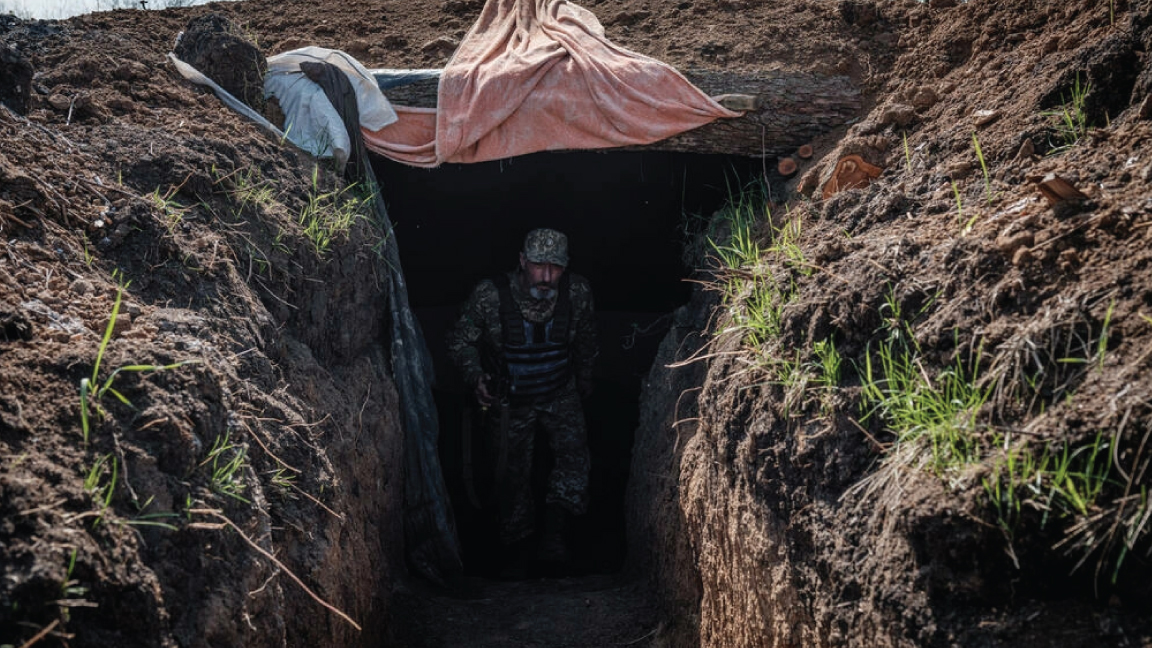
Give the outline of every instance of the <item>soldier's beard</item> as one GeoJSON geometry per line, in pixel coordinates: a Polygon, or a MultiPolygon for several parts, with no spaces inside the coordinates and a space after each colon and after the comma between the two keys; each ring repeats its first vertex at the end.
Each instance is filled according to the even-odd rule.
{"type": "Polygon", "coordinates": [[[531,287],[529,291],[530,295],[535,299],[542,300],[551,300],[555,298],[557,294],[557,290],[553,287],[546,283],[542,283],[531,287]]]}

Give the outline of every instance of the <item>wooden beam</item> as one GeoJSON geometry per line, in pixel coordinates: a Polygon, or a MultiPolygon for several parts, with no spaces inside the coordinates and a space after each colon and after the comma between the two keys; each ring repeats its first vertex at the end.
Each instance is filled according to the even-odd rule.
{"type": "MultiPolygon", "coordinates": [[[[750,101],[753,108],[740,118],[722,119],[672,138],[644,146],[629,147],[625,150],[661,150],[698,153],[716,153],[758,157],[777,157],[792,153],[800,146],[833,129],[846,124],[860,115],[863,105],[861,92],[848,77],[777,71],[690,70],[684,72],[686,77],[705,92],[727,105],[748,106],[750,101]]],[[[386,96],[396,104],[417,107],[436,107],[438,76],[385,89],[386,96]]]]}

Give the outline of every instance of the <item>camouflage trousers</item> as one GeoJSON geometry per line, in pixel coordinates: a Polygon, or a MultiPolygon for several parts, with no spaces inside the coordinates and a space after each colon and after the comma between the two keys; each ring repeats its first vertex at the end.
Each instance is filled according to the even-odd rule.
{"type": "MultiPolygon", "coordinates": [[[[494,439],[504,439],[504,473],[498,476],[497,488],[499,536],[502,544],[509,545],[530,536],[535,532],[536,520],[532,481],[536,434],[538,429],[543,432],[552,452],[553,462],[547,478],[545,502],[559,506],[576,515],[585,513],[588,505],[589,455],[582,405],[575,389],[570,386],[553,399],[538,404],[510,407],[506,432],[490,429],[494,439]]],[[[492,428],[499,427],[499,417],[494,417],[492,428]]]]}

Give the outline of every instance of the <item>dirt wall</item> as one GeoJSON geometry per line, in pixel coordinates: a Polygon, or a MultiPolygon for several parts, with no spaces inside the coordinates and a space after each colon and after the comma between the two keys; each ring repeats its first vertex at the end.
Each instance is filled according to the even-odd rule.
{"type": "Polygon", "coordinates": [[[769,195],[738,243],[714,228],[698,266],[715,302],[685,330],[672,331],[647,383],[630,484],[631,555],[681,624],[667,630],[670,645],[755,646],[1149,645],[1148,540],[1142,494],[1148,487],[1146,439],[1150,428],[1148,361],[1148,173],[1143,172],[1150,129],[1146,88],[1148,3],[972,3],[840,3],[845,21],[894,34],[895,58],[869,68],[874,106],[847,128],[824,139],[796,177],[771,176],[769,195]],[[976,431],[969,452],[916,440],[924,420],[903,430],[875,396],[896,393],[882,352],[905,347],[916,389],[932,392],[959,375],[982,396],[949,416],[976,431]],[[1012,482],[1024,456],[1049,464],[1077,455],[1103,477],[1092,501],[1061,508],[1045,474],[1012,482]],[[877,176],[848,191],[827,188],[838,162],[851,153],[878,167],[877,176]],[[1078,114],[1088,126],[1075,137],[1061,135],[1063,117],[1078,114]],[[1054,175],[1077,190],[1061,198],[1044,190],[1054,175]],[[830,344],[841,364],[833,380],[821,357],[830,344]],[[755,244],[754,260],[730,261],[755,244]]]}
{"type": "Polygon", "coordinates": [[[156,24],[132,20],[145,15],[119,11],[97,25],[5,22],[1,34],[36,72],[36,94],[25,115],[0,106],[0,230],[5,241],[0,259],[0,566],[0,643],[83,646],[222,646],[377,645],[389,636],[390,589],[403,573],[401,432],[382,337],[385,308],[384,265],[375,251],[381,231],[361,215],[335,226],[332,215],[350,195],[332,171],[298,156],[198,90],[165,76],[164,53],[181,20],[156,14],[156,24]]]}

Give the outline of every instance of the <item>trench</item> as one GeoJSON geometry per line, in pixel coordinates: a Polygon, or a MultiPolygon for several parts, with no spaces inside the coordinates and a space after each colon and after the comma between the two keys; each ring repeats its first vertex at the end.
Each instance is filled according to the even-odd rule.
{"type": "MultiPolygon", "coordinates": [[[[688,299],[692,286],[683,280],[692,272],[684,260],[685,229],[720,207],[732,189],[764,173],[762,160],[732,156],[643,151],[542,153],[480,164],[448,165],[432,170],[409,167],[381,158],[372,159],[397,235],[413,309],[423,327],[436,371],[435,395],[440,421],[440,457],[461,541],[465,575],[484,585],[489,600],[502,597],[510,603],[535,596],[514,584],[495,585],[497,547],[492,517],[469,500],[464,474],[463,431],[468,424],[478,429],[469,393],[447,356],[445,338],[470,290],[480,280],[514,268],[525,233],[537,227],[552,227],[568,234],[571,260],[569,270],[588,278],[594,291],[600,354],[595,367],[594,393],[585,404],[591,463],[589,512],[569,529],[567,536],[573,559],[561,573],[543,576],[588,578],[600,588],[607,578],[619,578],[628,559],[624,502],[642,385],[674,310],[688,299]]],[[[468,645],[488,645],[478,637],[468,645]]],[[[547,463],[546,451],[537,463],[547,463]]]]}

